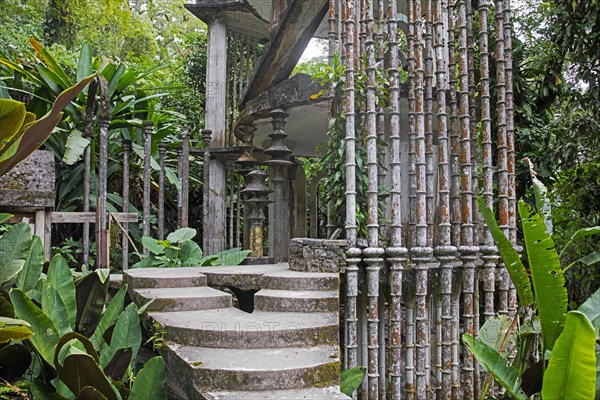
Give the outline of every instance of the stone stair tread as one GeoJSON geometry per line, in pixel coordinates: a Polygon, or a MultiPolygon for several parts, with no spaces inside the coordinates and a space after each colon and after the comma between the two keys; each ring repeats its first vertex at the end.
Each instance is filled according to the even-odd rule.
{"type": "Polygon", "coordinates": [[[350,398],[340,392],[338,387],[328,387],[324,388],[315,388],[288,390],[260,391],[239,391],[217,392],[203,394],[204,400],[350,400],[350,398]]]}
{"type": "Polygon", "coordinates": [[[207,277],[209,286],[231,286],[243,290],[259,290],[262,286],[262,278],[265,274],[288,270],[288,263],[279,263],[277,264],[251,265],[225,266],[203,267],[203,272],[207,277]]]}
{"type": "Polygon", "coordinates": [[[134,289],[143,288],[160,288],[193,287],[206,286],[207,279],[203,272],[207,267],[184,267],[180,268],[144,268],[127,270],[124,274],[124,281],[133,285],[134,289]]]}
{"type": "Polygon", "coordinates": [[[148,309],[148,312],[167,311],[183,311],[200,310],[229,307],[233,304],[231,295],[209,287],[201,286],[203,287],[154,288],[138,289],[134,290],[134,299],[139,303],[155,299],[148,309]]]}
{"type": "Polygon", "coordinates": [[[192,328],[196,327],[200,329],[220,331],[246,328],[252,330],[264,328],[265,332],[275,330],[285,330],[338,324],[338,315],[329,313],[311,313],[273,312],[256,311],[250,314],[233,307],[226,308],[178,312],[161,312],[151,313],[151,318],[163,325],[192,328]]]}
{"type": "Polygon", "coordinates": [[[325,298],[330,299],[337,299],[338,293],[334,291],[296,291],[284,290],[266,289],[262,289],[256,293],[256,296],[267,296],[271,297],[292,298],[314,298],[321,299],[325,298]]]}
{"type": "Polygon", "coordinates": [[[339,351],[338,346],[319,346],[303,348],[296,347],[292,348],[246,349],[233,349],[180,346],[176,344],[169,344],[170,350],[176,353],[179,358],[185,361],[195,370],[212,370],[258,372],[286,371],[313,367],[338,361],[339,351]]]}
{"type": "Polygon", "coordinates": [[[262,278],[263,284],[263,288],[269,289],[282,290],[319,291],[338,290],[339,286],[339,275],[335,273],[305,272],[287,270],[264,274],[262,278]]]}

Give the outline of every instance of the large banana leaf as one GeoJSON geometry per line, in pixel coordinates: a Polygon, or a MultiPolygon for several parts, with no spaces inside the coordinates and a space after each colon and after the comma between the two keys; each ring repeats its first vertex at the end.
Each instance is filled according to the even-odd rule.
{"type": "Polygon", "coordinates": [[[132,348],[132,360],[136,360],[137,355],[142,339],[140,320],[137,307],[134,303],[131,303],[120,315],[115,326],[110,343],[109,349],[102,353],[100,360],[100,366],[105,367],[111,359],[112,359],[119,349],[132,348]]]}
{"type": "Polygon", "coordinates": [[[134,381],[131,393],[130,392],[129,400],[145,400],[149,399],[156,400],[166,400],[167,398],[165,388],[165,365],[162,357],[154,357],[145,363],[144,367],[142,369],[137,375],[134,381]]]}
{"type": "Polygon", "coordinates": [[[88,44],[84,44],[80,53],[77,70],[77,82],[92,74],[93,70],[91,50],[88,44]]]}
{"type": "Polygon", "coordinates": [[[553,230],[552,213],[551,206],[551,202],[547,195],[547,189],[545,185],[537,178],[537,174],[532,163],[529,158],[525,158],[529,165],[530,173],[532,181],[535,200],[536,206],[538,212],[543,218],[546,227],[546,231],[552,236],[553,230]]]}
{"type": "Polygon", "coordinates": [[[17,134],[23,124],[26,115],[26,111],[24,103],[18,101],[7,99],[0,99],[0,149],[13,137],[17,134]]]}
{"type": "Polygon", "coordinates": [[[76,289],[77,315],[77,324],[78,330],[88,336],[92,335],[98,324],[103,310],[108,288],[108,281],[103,282],[100,275],[101,271],[96,270],[77,282],[76,289]]]}
{"type": "Polygon", "coordinates": [[[520,200],[518,207],[523,227],[526,248],[541,326],[544,345],[546,349],[551,350],[563,327],[567,310],[568,300],[564,277],[557,252],[556,252],[553,240],[547,232],[544,222],[531,206],[520,200]]]}
{"type": "Polygon", "coordinates": [[[353,394],[358,388],[362,383],[365,377],[367,372],[366,367],[362,366],[351,368],[343,371],[340,375],[340,391],[347,396],[352,397],[353,394]]]}
{"type": "Polygon", "coordinates": [[[4,284],[19,274],[24,266],[30,250],[32,237],[31,229],[27,223],[22,222],[11,227],[0,239],[0,285],[4,284]]]}
{"type": "Polygon", "coordinates": [[[42,118],[34,122],[20,134],[16,135],[8,142],[4,148],[0,149],[0,176],[3,175],[41,146],[46,140],[61,120],[63,115],[62,110],[70,104],[70,103],[96,75],[92,75],[77,83],[75,86],[70,87],[62,92],[56,99],[50,111],[42,118]]]}
{"type": "MultiPolygon", "coordinates": [[[[1,348],[0,351],[0,378],[9,382],[13,382],[22,377],[30,367],[32,359],[30,349],[19,343],[13,343],[1,348]]],[[[13,397],[4,397],[8,399],[13,397]]]]}
{"type": "Polygon", "coordinates": [[[67,309],[57,290],[53,286],[52,284],[46,281],[42,286],[42,310],[52,321],[60,336],[68,333],[73,330],[69,321],[67,309]]]}
{"type": "Polygon", "coordinates": [[[588,318],[582,313],[577,311],[572,311],[567,314],[563,331],[555,343],[547,369],[544,375],[542,390],[542,396],[544,400],[561,400],[566,399],[593,400],[595,395],[596,381],[595,333],[592,325],[588,318]]]}
{"type": "Polygon", "coordinates": [[[26,292],[27,292],[35,288],[40,278],[43,269],[44,261],[43,245],[41,239],[37,236],[33,236],[28,256],[22,269],[17,276],[16,286],[26,292]]]}
{"type": "Polygon", "coordinates": [[[37,350],[47,363],[53,366],[54,350],[59,340],[59,336],[53,323],[48,316],[30,300],[24,292],[19,289],[12,289],[10,293],[10,298],[14,308],[17,317],[26,321],[31,325],[31,329],[34,334],[31,338],[31,340],[37,350]]]}
{"type": "Polygon", "coordinates": [[[90,139],[83,137],[82,132],[74,128],[69,134],[65,147],[65,151],[63,157],[63,162],[68,165],[72,165],[79,161],[85,150],[90,143],[90,139]]]}
{"type": "Polygon", "coordinates": [[[127,292],[127,286],[125,283],[111,300],[107,308],[103,313],[97,326],[93,334],[89,339],[98,351],[105,342],[103,336],[106,331],[117,322],[119,315],[123,312],[125,296],[127,292]]]}
{"type": "Polygon", "coordinates": [[[34,335],[30,328],[30,324],[23,320],[11,318],[4,317],[0,317],[0,344],[8,342],[11,340],[24,340],[34,335]]]}
{"type": "Polygon", "coordinates": [[[479,362],[482,365],[491,373],[498,383],[502,385],[512,397],[518,400],[527,400],[528,396],[520,389],[521,382],[518,370],[508,364],[508,361],[500,355],[497,351],[478,339],[474,339],[470,334],[463,334],[463,341],[479,362]]]}
{"type": "Polygon", "coordinates": [[[600,287],[596,292],[589,297],[579,308],[578,310],[582,313],[586,315],[596,330],[600,330],[600,287]]]}
{"type": "Polygon", "coordinates": [[[77,308],[76,303],[76,293],[72,274],[67,262],[61,255],[56,255],[52,260],[48,272],[47,281],[52,285],[64,303],[67,312],[69,325],[74,329],[76,325],[77,308]]]}
{"type": "Polygon", "coordinates": [[[519,255],[510,242],[498,226],[492,210],[486,207],[485,203],[482,198],[478,198],[478,203],[479,209],[482,214],[490,232],[494,240],[517,292],[521,305],[529,305],[534,302],[534,298],[529,277],[519,255]]]}
{"type": "Polygon", "coordinates": [[[59,64],[52,54],[45,49],[34,37],[30,37],[29,42],[36,52],[38,56],[51,71],[59,77],[64,87],[72,86],[70,79],[66,73],[59,64]]]}

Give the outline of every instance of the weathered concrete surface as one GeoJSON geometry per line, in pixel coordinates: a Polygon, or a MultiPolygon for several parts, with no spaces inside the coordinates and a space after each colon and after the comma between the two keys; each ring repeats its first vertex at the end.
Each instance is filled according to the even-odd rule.
{"type": "Polygon", "coordinates": [[[242,96],[242,109],[245,103],[277,84],[288,78],[292,72],[309,42],[323,20],[328,10],[328,0],[290,0],[285,14],[281,20],[279,27],[276,31],[273,38],[266,47],[248,86],[242,96]]]}
{"type": "Polygon", "coordinates": [[[159,311],[182,311],[203,310],[228,307],[232,307],[232,296],[218,290],[207,287],[186,287],[182,288],[170,288],[138,289],[134,290],[133,295],[134,300],[139,304],[143,304],[153,299],[155,299],[148,308],[148,312],[159,311]]]}
{"type": "Polygon", "coordinates": [[[191,267],[189,268],[154,268],[132,269],[126,271],[123,275],[123,281],[128,284],[130,288],[171,288],[194,287],[207,286],[207,278],[202,272],[206,267],[191,267]]]}
{"type": "Polygon", "coordinates": [[[333,291],[297,291],[279,290],[263,289],[255,294],[255,308],[258,310],[276,312],[296,312],[307,313],[336,312],[339,307],[338,293],[333,291]]]}
{"type": "Polygon", "coordinates": [[[284,290],[317,291],[337,291],[339,288],[339,275],[335,273],[322,273],[300,272],[287,270],[285,271],[269,273],[262,276],[262,287],[266,289],[284,290]]]}
{"type": "Polygon", "coordinates": [[[51,152],[38,150],[33,153],[27,158],[21,162],[5,175],[0,178],[0,207],[37,208],[54,208],[55,204],[55,173],[54,156],[51,152]]]}
{"type": "Polygon", "coordinates": [[[205,348],[199,347],[184,347],[173,344],[169,344],[160,350],[170,368],[177,368],[190,398],[197,398],[197,393],[225,390],[275,390],[305,388],[315,385],[327,386],[336,384],[339,379],[339,348],[335,346],[323,346],[303,348],[241,349],[205,348]]]}
{"type": "Polygon", "coordinates": [[[295,238],[291,240],[289,247],[289,257],[290,269],[295,271],[316,272],[339,272],[346,266],[344,250],[346,246],[346,241],[342,240],[329,240],[302,238],[295,238]]]}
{"type": "Polygon", "coordinates": [[[262,276],[268,273],[278,272],[287,270],[288,266],[284,263],[278,264],[252,265],[227,266],[219,267],[204,267],[202,271],[207,277],[208,281],[208,285],[218,287],[235,287],[242,290],[259,290],[262,286],[262,276]]]}
{"type": "Polygon", "coordinates": [[[184,345],[232,349],[302,347],[321,345],[336,345],[338,341],[339,329],[337,315],[328,313],[316,314],[282,313],[255,311],[252,315],[231,307],[227,308],[202,311],[151,313],[150,318],[163,326],[170,341],[184,345]]]}
{"type": "Polygon", "coordinates": [[[185,6],[188,10],[198,18],[208,23],[213,17],[219,17],[226,26],[229,31],[253,38],[261,42],[266,42],[269,38],[269,23],[267,15],[270,15],[270,4],[270,0],[254,5],[255,1],[237,0],[197,0],[194,2],[190,0],[185,6]],[[263,10],[264,6],[269,6],[269,10],[263,10]]]}
{"type": "Polygon", "coordinates": [[[326,388],[318,388],[287,390],[282,390],[263,392],[228,392],[208,393],[203,395],[204,400],[286,400],[350,400],[350,398],[339,392],[339,388],[335,387],[328,387],[326,388]]]}

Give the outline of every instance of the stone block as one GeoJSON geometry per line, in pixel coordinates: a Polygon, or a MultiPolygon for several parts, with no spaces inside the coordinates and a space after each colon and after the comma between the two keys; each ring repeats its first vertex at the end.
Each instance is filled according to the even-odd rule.
{"type": "Polygon", "coordinates": [[[33,153],[5,175],[0,178],[0,207],[38,208],[54,208],[55,202],[55,176],[54,155],[50,151],[37,151],[33,153]]]}
{"type": "Polygon", "coordinates": [[[348,246],[345,240],[334,240],[301,238],[293,238],[290,243],[288,253],[290,269],[294,271],[311,272],[329,272],[338,273],[346,266],[344,249],[348,246]]]}

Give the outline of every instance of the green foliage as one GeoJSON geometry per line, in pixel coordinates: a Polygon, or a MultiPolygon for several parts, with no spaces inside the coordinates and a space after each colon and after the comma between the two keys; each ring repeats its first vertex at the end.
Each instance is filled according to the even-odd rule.
{"type": "Polygon", "coordinates": [[[44,144],[63,117],[63,109],[70,107],[71,102],[96,75],[90,75],[74,85],[67,84],[64,89],[60,89],[58,94],[48,113],[37,121],[34,113],[25,111],[25,106],[12,100],[0,99],[0,121],[3,126],[6,118],[7,129],[0,132],[0,176],[4,175],[17,164],[26,158],[34,151],[44,144]],[[12,109],[12,112],[2,114],[1,110],[12,109]]]}
{"type": "Polygon", "coordinates": [[[542,397],[548,400],[557,399],[591,399],[595,398],[596,380],[596,359],[594,350],[596,338],[593,326],[585,314],[576,311],[572,311],[567,314],[563,331],[556,342],[549,361],[548,367],[544,375],[544,382],[542,390],[542,397]]]}
{"type": "Polygon", "coordinates": [[[348,369],[341,372],[340,377],[340,391],[347,396],[352,397],[352,395],[358,388],[362,383],[366,375],[367,371],[366,367],[362,366],[352,368],[348,369]]]}
{"type": "MultiPolygon", "coordinates": [[[[499,383],[515,398],[526,398],[541,391],[543,398],[561,399],[565,398],[594,399],[596,383],[595,329],[591,321],[596,321],[597,314],[595,310],[598,300],[596,294],[582,306],[582,312],[576,311],[567,312],[567,295],[563,273],[553,241],[541,216],[529,205],[520,200],[518,207],[522,223],[527,255],[535,297],[534,305],[538,313],[519,330],[517,344],[518,351],[512,366],[508,362],[509,352],[503,352],[503,346],[494,346],[500,339],[504,345],[511,334],[510,330],[497,329],[495,340],[493,328],[483,327],[484,336],[479,340],[465,334],[462,339],[481,364],[485,366],[499,383]],[[532,365],[528,358],[531,353],[544,360],[546,353],[551,353],[547,370],[544,363],[532,365]],[[533,379],[542,381],[541,387],[532,386],[527,381],[533,379]],[[541,334],[542,339],[540,348],[537,340],[529,339],[541,334]],[[534,328],[538,320],[541,332],[534,328]]],[[[514,262],[514,250],[504,245],[506,238],[498,229],[491,211],[480,200],[479,204],[506,266],[514,262]]],[[[596,233],[596,228],[575,232],[572,240],[596,233]]],[[[524,286],[522,270],[519,274],[511,274],[515,285],[524,286]]],[[[499,325],[490,319],[491,324],[499,325]]],[[[530,286],[529,276],[526,282],[530,286]]]]}
{"type": "Polygon", "coordinates": [[[249,250],[242,250],[238,248],[223,251],[214,255],[204,256],[200,247],[192,240],[196,235],[196,230],[191,228],[181,228],[169,234],[165,240],[159,240],[145,236],[141,239],[144,247],[150,253],[149,255],[139,254],[141,261],[132,266],[132,268],[161,267],[181,267],[204,266],[227,265],[231,266],[240,264],[249,254],[249,250]]]}
{"type": "Polygon", "coordinates": [[[99,270],[75,276],[62,256],[56,255],[49,264],[47,276],[42,276],[42,268],[45,262],[39,238],[33,239],[27,224],[21,223],[14,226],[0,238],[0,244],[12,243],[12,248],[0,247],[0,260],[5,261],[12,267],[6,269],[4,288],[10,289],[8,300],[0,297],[0,343],[11,342],[0,348],[0,367],[10,364],[10,368],[0,368],[0,378],[10,382],[26,379],[32,382],[30,389],[36,398],[74,399],[79,398],[112,399],[141,398],[154,400],[166,398],[165,389],[164,364],[159,356],[137,373],[144,385],[135,384],[134,374],[138,352],[142,338],[139,310],[135,304],[130,304],[125,308],[127,285],[122,287],[108,306],[104,306],[109,280],[108,271],[99,270]],[[152,390],[148,391],[147,384],[151,381],[152,390]]]}

